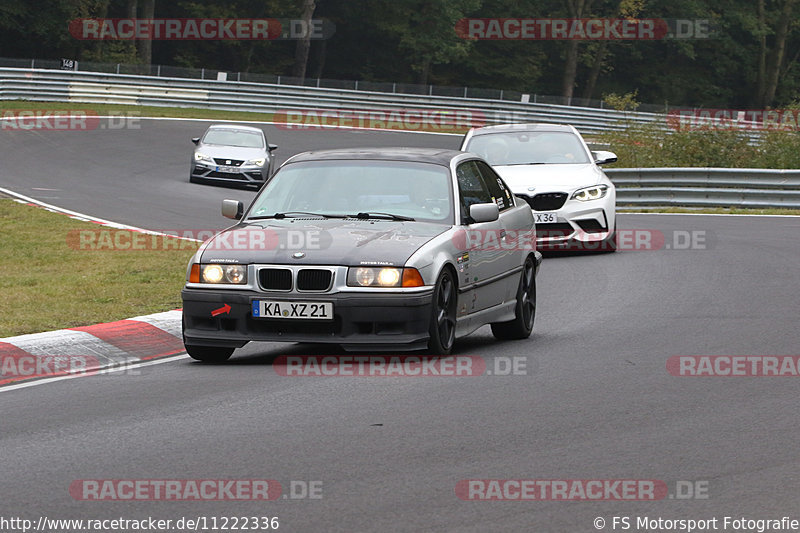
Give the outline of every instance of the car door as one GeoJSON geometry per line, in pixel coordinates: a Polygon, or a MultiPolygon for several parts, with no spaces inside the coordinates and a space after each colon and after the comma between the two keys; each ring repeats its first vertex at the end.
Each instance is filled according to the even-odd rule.
{"type": "Polygon", "coordinates": [[[486,162],[479,160],[475,162],[486,187],[497,204],[500,211],[500,246],[505,253],[501,259],[502,273],[505,277],[501,282],[505,293],[504,302],[516,299],[519,276],[514,275],[523,263],[525,256],[535,241],[535,236],[530,225],[530,217],[528,213],[519,209],[515,209],[515,198],[503,180],[486,162]]]}
{"type": "Polygon", "coordinates": [[[503,302],[506,296],[501,273],[506,269],[508,252],[499,245],[503,228],[500,220],[490,222],[476,223],[469,217],[469,208],[472,204],[495,202],[474,160],[469,160],[458,165],[456,171],[461,208],[461,220],[464,231],[464,253],[458,258],[460,295],[459,315],[469,314],[490,308],[503,302]]]}

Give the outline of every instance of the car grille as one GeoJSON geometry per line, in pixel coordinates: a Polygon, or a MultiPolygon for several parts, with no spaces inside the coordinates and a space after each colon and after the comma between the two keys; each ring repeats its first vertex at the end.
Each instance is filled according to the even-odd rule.
{"type": "Polygon", "coordinates": [[[229,179],[246,180],[247,178],[245,174],[235,173],[226,173],[213,171],[208,174],[207,178],[208,177],[212,177],[229,179]]]}
{"type": "Polygon", "coordinates": [[[563,206],[567,199],[567,193],[541,193],[532,197],[528,196],[522,196],[534,211],[548,211],[560,209],[563,206]]]}
{"type": "Polygon", "coordinates": [[[292,288],[292,271],[288,269],[268,268],[259,269],[259,283],[262,289],[267,290],[271,290],[290,291],[292,288]]]}
{"type": "Polygon", "coordinates": [[[217,165],[230,166],[241,166],[244,161],[240,160],[220,158],[214,158],[214,160],[217,165]]]}
{"type": "Polygon", "coordinates": [[[331,283],[332,277],[332,272],[328,270],[318,269],[303,269],[298,272],[297,279],[297,289],[301,291],[324,291],[328,289],[331,283]]]}
{"type": "Polygon", "coordinates": [[[556,239],[561,238],[565,238],[572,234],[575,230],[569,223],[564,222],[560,223],[544,223],[536,224],[536,235],[538,239],[545,238],[556,239]]]}

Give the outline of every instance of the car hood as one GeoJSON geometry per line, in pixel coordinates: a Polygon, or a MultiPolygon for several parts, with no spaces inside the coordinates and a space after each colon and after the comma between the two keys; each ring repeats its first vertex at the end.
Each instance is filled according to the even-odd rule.
{"type": "Polygon", "coordinates": [[[229,146],[211,145],[201,144],[194,150],[213,158],[220,158],[241,160],[245,160],[265,157],[266,153],[266,149],[260,148],[234,147],[229,146]]]}
{"type": "Polygon", "coordinates": [[[585,164],[550,164],[493,166],[494,170],[503,178],[514,194],[528,194],[535,192],[563,191],[568,192],[582,187],[595,185],[601,182],[604,174],[593,163],[585,164]],[[536,191],[529,191],[529,187],[534,187],[536,191]]]}
{"type": "Polygon", "coordinates": [[[218,234],[205,243],[201,258],[202,263],[242,263],[338,265],[348,266],[361,265],[404,265],[413,253],[432,238],[450,229],[449,225],[419,222],[372,221],[350,220],[308,220],[289,219],[280,221],[270,220],[237,225],[218,234]],[[304,257],[292,257],[298,253],[304,253],[304,257]]]}

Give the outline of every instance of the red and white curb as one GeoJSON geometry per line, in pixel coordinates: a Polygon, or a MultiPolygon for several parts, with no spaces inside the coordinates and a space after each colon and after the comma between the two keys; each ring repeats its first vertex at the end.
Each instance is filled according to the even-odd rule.
{"type": "Polygon", "coordinates": [[[176,310],[112,322],[0,339],[0,386],[16,385],[22,382],[52,378],[76,377],[93,375],[105,370],[137,366],[141,363],[184,353],[181,331],[181,310],[176,310]]]}

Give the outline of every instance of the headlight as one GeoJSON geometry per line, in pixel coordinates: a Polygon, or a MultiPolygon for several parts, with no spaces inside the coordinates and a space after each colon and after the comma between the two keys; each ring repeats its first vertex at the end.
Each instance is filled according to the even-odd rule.
{"type": "Polygon", "coordinates": [[[194,157],[196,161],[200,161],[210,163],[214,163],[213,159],[211,157],[198,152],[195,152],[194,157]]]}
{"type": "Polygon", "coordinates": [[[262,158],[258,159],[253,159],[246,161],[245,165],[248,165],[263,166],[265,162],[265,158],[262,158]]]}
{"type": "Polygon", "coordinates": [[[425,285],[418,271],[414,268],[380,267],[352,267],[348,269],[347,286],[364,287],[417,287],[425,285]]]}
{"type": "Polygon", "coordinates": [[[585,201],[596,200],[602,198],[606,195],[608,189],[608,185],[600,185],[596,186],[580,189],[574,193],[571,198],[581,201],[585,201]]]}
{"type": "Polygon", "coordinates": [[[242,265],[228,265],[209,264],[200,266],[200,277],[203,283],[220,284],[246,284],[247,280],[247,274],[246,267],[242,265]]]}

